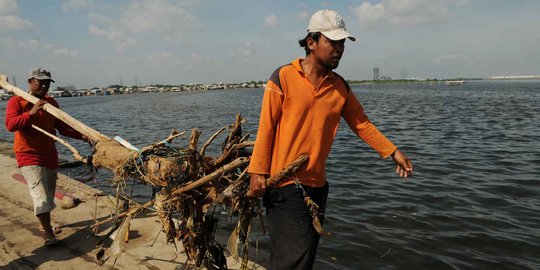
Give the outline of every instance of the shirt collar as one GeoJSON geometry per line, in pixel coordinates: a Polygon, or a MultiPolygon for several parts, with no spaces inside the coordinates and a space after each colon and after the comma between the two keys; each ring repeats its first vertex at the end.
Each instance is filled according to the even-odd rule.
{"type": "MultiPolygon", "coordinates": [[[[305,76],[305,74],[302,67],[301,62],[305,59],[301,58],[296,58],[298,59],[293,60],[291,64],[297,71],[298,72],[304,76],[305,76]]],[[[336,75],[335,74],[331,69],[326,75],[326,77],[334,79],[336,75]]]]}

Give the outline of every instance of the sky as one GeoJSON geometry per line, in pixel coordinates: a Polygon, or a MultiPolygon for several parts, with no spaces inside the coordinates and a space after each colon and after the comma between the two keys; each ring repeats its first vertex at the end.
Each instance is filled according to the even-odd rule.
{"type": "Polygon", "coordinates": [[[104,87],[114,84],[131,85],[206,83],[219,82],[266,81],[274,69],[306,54],[297,41],[305,36],[311,14],[321,9],[337,10],[345,22],[348,32],[356,37],[356,42],[346,41],[345,53],[336,72],[351,80],[371,79],[374,66],[380,68],[380,75],[395,78],[433,78],[486,77],[498,75],[540,75],[540,0],[357,0],[328,1],[188,0],[184,1],[164,0],[51,0],[45,1],[23,0],[0,0],[0,73],[5,74],[21,88],[26,87],[27,72],[38,67],[48,69],[56,81],[56,86],[74,86],[78,88],[104,87]]]}

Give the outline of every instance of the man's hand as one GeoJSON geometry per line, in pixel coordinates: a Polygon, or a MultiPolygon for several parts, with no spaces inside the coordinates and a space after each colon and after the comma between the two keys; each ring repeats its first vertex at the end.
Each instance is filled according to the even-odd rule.
{"type": "Polygon", "coordinates": [[[396,150],[391,156],[397,166],[396,168],[396,172],[400,177],[407,178],[408,176],[412,176],[413,172],[413,168],[412,163],[406,155],[402,153],[397,149],[396,150]]]}
{"type": "Polygon", "coordinates": [[[29,112],[29,115],[32,116],[36,114],[39,110],[43,108],[43,107],[47,102],[44,100],[39,99],[35,104],[34,104],[32,108],[29,112]]]}
{"type": "Polygon", "coordinates": [[[250,188],[247,194],[249,198],[257,197],[261,197],[263,196],[265,192],[267,187],[266,184],[266,178],[264,175],[258,174],[251,174],[250,181],[250,188]]]}

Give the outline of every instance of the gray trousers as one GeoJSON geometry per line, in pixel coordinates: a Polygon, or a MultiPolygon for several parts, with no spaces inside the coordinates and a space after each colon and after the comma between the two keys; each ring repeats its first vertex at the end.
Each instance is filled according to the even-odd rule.
{"type": "MultiPolygon", "coordinates": [[[[283,187],[267,191],[263,199],[264,204],[266,207],[268,229],[270,236],[271,247],[270,264],[269,269],[274,270],[307,269],[312,269],[316,255],[319,239],[319,235],[312,224],[312,218],[304,201],[303,191],[294,184],[283,187]]],[[[320,188],[315,188],[304,186],[306,192],[320,207],[319,212],[323,213],[326,207],[326,201],[328,193],[328,183],[320,188]]]]}

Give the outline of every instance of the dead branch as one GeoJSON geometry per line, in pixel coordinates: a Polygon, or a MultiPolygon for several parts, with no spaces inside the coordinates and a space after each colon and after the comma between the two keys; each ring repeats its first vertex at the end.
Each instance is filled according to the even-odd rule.
{"type": "Polygon", "coordinates": [[[194,152],[196,151],[197,147],[198,140],[201,133],[197,128],[194,128],[192,131],[190,139],[189,149],[194,152]]]}
{"type": "Polygon", "coordinates": [[[296,172],[309,158],[308,154],[304,154],[300,156],[294,161],[286,167],[279,173],[271,177],[266,180],[267,184],[267,188],[275,185],[280,181],[286,178],[290,178],[292,173],[296,172]]]}
{"type": "Polygon", "coordinates": [[[185,134],[185,131],[179,132],[175,129],[171,132],[171,133],[166,139],[153,144],[145,147],[141,149],[141,152],[144,152],[151,149],[164,144],[169,144],[176,138],[185,134]]]}
{"type": "Polygon", "coordinates": [[[206,155],[205,154],[206,149],[214,139],[226,129],[224,126],[223,128],[222,128],[213,134],[203,146],[201,149],[200,154],[202,156],[206,155]]]}
{"type": "Polygon", "coordinates": [[[220,177],[220,176],[226,172],[237,168],[248,163],[250,159],[245,157],[241,157],[228,164],[223,166],[212,173],[187,185],[180,188],[176,190],[172,193],[173,196],[177,196],[185,192],[192,190],[220,177]]]}
{"type": "Polygon", "coordinates": [[[72,154],[74,158],[75,159],[84,163],[87,163],[87,158],[80,155],[80,154],[77,149],[72,146],[66,141],[44,130],[37,126],[32,124],[32,128],[33,128],[39,131],[53,139],[57,141],[69,149],[73,154],[72,154]]]}
{"type": "Polygon", "coordinates": [[[139,205],[130,209],[130,210],[123,212],[120,213],[116,215],[101,221],[97,222],[91,226],[95,233],[96,231],[100,225],[116,220],[123,217],[127,215],[133,215],[138,212],[150,207],[154,205],[155,200],[152,200],[145,203],[146,204],[139,205]]]}

